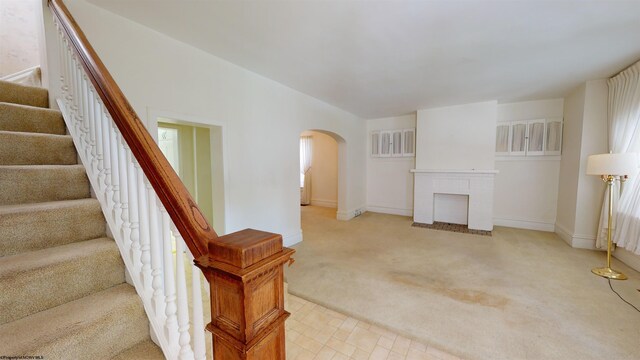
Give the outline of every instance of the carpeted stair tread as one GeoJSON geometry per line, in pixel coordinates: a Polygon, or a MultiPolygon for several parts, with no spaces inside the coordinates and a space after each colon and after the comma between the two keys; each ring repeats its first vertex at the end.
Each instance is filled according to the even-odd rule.
{"type": "Polygon", "coordinates": [[[149,339],[149,324],[139,297],[131,285],[122,284],[85,297],[4,325],[0,325],[0,354],[7,354],[16,356],[25,355],[41,355],[46,359],[109,359],[139,343],[149,339]]]}
{"type": "Polygon", "coordinates": [[[0,312],[0,323],[6,323],[77,299],[125,282],[124,266],[117,246],[113,240],[106,238],[100,238],[0,258],[0,308],[12,310],[0,312]]]}
{"type": "Polygon", "coordinates": [[[113,358],[112,360],[161,360],[165,359],[165,358],[160,348],[154,343],[150,340],[146,340],[124,351],[113,358]]]}
{"type": "Polygon", "coordinates": [[[41,356],[46,359],[164,359],[161,350],[149,340],[149,323],[140,298],[133,287],[125,283],[125,268],[117,244],[106,236],[106,226],[99,201],[91,198],[90,187],[84,167],[77,164],[77,157],[72,138],[66,135],[66,127],[60,111],[48,109],[48,90],[0,81],[0,356],[41,356]]]}
{"type": "Polygon", "coordinates": [[[88,199],[71,200],[29,204],[7,205],[0,205],[0,256],[12,255],[28,251],[38,250],[70,243],[104,237],[106,230],[105,220],[99,203],[96,199],[86,198],[88,199]]]}
{"type": "Polygon", "coordinates": [[[47,133],[51,134],[64,135],[66,132],[65,124],[60,111],[51,109],[24,105],[0,102],[0,130],[7,131],[13,131],[39,133],[47,133]]]}
{"type": "Polygon", "coordinates": [[[0,205],[54,201],[86,198],[90,197],[89,183],[83,165],[0,165],[0,205]]]}
{"type": "Polygon", "coordinates": [[[24,132],[0,131],[0,164],[5,165],[68,165],[77,164],[77,157],[72,137],[68,135],[62,135],[44,134],[24,132]]]}
{"type": "Polygon", "coordinates": [[[48,95],[48,90],[40,87],[27,86],[5,81],[0,81],[0,102],[4,102],[18,104],[26,105],[45,108],[49,108],[48,95]]]}

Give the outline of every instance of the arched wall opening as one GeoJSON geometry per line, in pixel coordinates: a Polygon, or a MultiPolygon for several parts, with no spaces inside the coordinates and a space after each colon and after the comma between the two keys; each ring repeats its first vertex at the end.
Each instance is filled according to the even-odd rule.
{"type": "Polygon", "coordinates": [[[300,190],[301,194],[301,205],[310,205],[336,208],[336,217],[340,220],[339,214],[343,213],[346,208],[347,177],[346,142],[343,137],[333,132],[319,129],[310,129],[300,133],[301,143],[301,173],[304,166],[302,161],[304,156],[303,143],[305,137],[309,137],[311,141],[311,149],[310,174],[311,178],[310,185],[310,190],[303,187],[310,182],[304,180],[304,176],[301,176],[300,190]]]}

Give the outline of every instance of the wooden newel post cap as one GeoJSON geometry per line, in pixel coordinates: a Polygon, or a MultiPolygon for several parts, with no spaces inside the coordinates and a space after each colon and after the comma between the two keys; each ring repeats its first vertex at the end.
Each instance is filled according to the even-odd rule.
{"type": "Polygon", "coordinates": [[[209,240],[208,253],[195,260],[195,264],[202,270],[211,287],[211,321],[206,328],[212,333],[214,346],[214,358],[229,360],[285,360],[285,334],[284,321],[290,315],[284,308],[283,265],[290,260],[295,250],[283,247],[282,235],[251,229],[247,229],[209,240]]]}
{"type": "Polygon", "coordinates": [[[278,234],[261,231],[253,229],[246,229],[237,232],[216,238],[214,241],[210,241],[208,245],[209,255],[209,260],[221,262],[243,269],[255,264],[269,257],[281,252],[283,248],[282,236],[278,234]]]}

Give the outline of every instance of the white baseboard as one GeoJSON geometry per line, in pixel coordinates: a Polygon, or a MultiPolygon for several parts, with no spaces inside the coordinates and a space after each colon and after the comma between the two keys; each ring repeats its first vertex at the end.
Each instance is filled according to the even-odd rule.
{"type": "Polygon", "coordinates": [[[555,225],[555,233],[561,238],[570,246],[574,248],[589,249],[596,250],[600,250],[595,248],[596,236],[577,234],[573,234],[563,226],[557,223],[555,225]]]}
{"type": "Polygon", "coordinates": [[[357,216],[361,215],[367,211],[366,207],[360,207],[362,208],[355,209],[348,211],[342,211],[338,210],[336,214],[337,221],[338,220],[343,221],[347,221],[352,219],[357,216]]]}
{"type": "Polygon", "coordinates": [[[624,263],[628,266],[635,270],[640,272],[640,256],[635,254],[632,252],[622,248],[615,248],[617,249],[613,252],[613,256],[624,263]]]}
{"type": "Polygon", "coordinates": [[[309,203],[313,206],[317,206],[331,208],[337,208],[337,201],[333,200],[315,199],[311,199],[311,203],[309,203]]]}
{"type": "Polygon", "coordinates": [[[585,249],[598,250],[602,250],[595,247],[596,240],[596,238],[597,237],[588,235],[574,234],[572,242],[572,247],[575,248],[585,249]]]}
{"type": "Polygon", "coordinates": [[[533,230],[550,232],[554,232],[555,228],[555,224],[546,222],[539,221],[535,221],[516,219],[498,218],[494,218],[493,221],[495,226],[502,226],[516,228],[533,230]]]}
{"type": "Polygon", "coordinates": [[[560,224],[556,223],[555,226],[555,233],[570,246],[571,246],[572,241],[572,237],[570,232],[560,224]]]}
{"type": "Polygon", "coordinates": [[[413,209],[391,208],[390,207],[374,206],[368,205],[367,207],[367,211],[378,213],[397,215],[406,216],[413,216],[413,209]]]}
{"type": "Polygon", "coordinates": [[[299,231],[292,233],[284,235],[283,236],[283,245],[287,247],[289,247],[299,243],[303,241],[302,230],[301,228],[299,231]]]}
{"type": "Polygon", "coordinates": [[[351,211],[337,211],[336,216],[337,220],[343,221],[347,221],[352,219],[356,216],[355,214],[355,210],[351,211]]]}

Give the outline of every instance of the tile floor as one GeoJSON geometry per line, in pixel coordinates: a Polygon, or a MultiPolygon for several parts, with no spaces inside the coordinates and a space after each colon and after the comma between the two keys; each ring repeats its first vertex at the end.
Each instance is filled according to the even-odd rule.
{"type": "Polygon", "coordinates": [[[292,295],[288,295],[287,308],[292,314],[286,322],[286,347],[288,360],[304,360],[308,359],[325,360],[357,359],[388,360],[402,359],[411,360],[460,360],[460,358],[373,325],[355,319],[292,295]]]}

